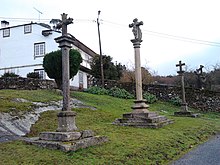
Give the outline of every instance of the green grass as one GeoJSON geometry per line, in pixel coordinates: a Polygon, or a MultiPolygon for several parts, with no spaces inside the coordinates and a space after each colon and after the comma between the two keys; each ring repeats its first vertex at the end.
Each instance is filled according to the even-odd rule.
{"type": "Polygon", "coordinates": [[[58,93],[53,90],[0,90],[0,112],[10,113],[8,112],[10,112],[14,114],[18,114],[20,112],[31,111],[33,108],[33,104],[30,102],[45,102],[61,100],[62,98],[61,96],[57,94],[58,93]],[[28,100],[28,102],[17,102],[12,99],[21,98],[28,100]]]}
{"type": "MultiPolygon", "coordinates": [[[[176,122],[159,129],[149,129],[117,126],[110,124],[117,118],[121,118],[123,113],[130,112],[134,101],[130,100],[120,99],[103,95],[96,95],[78,92],[75,92],[70,95],[84,102],[88,105],[96,107],[98,110],[85,109],[87,108],[73,110],[77,112],[76,120],[76,124],[79,130],[92,129],[96,134],[106,136],[109,138],[109,142],[102,145],[90,147],[76,152],[64,153],[60,151],[55,151],[47,149],[44,149],[29,145],[26,145],[19,141],[0,144],[0,164],[74,164],[84,165],[99,164],[129,164],[133,165],[152,164],[167,164],[173,160],[177,159],[182,155],[206,140],[216,133],[220,131],[220,113],[211,113],[203,114],[201,118],[177,117],[173,116],[173,112],[178,111],[179,107],[174,106],[168,103],[160,102],[150,105],[150,110],[155,111],[172,119],[176,122]]],[[[29,136],[37,136],[39,132],[46,131],[54,131],[57,127],[57,112],[50,111],[43,113],[39,121],[33,126],[29,136]]]]}

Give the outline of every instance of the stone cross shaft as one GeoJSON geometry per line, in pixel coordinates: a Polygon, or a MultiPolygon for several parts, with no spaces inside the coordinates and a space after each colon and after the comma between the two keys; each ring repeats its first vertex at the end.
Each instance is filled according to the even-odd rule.
{"type": "Polygon", "coordinates": [[[182,63],[180,60],[178,64],[176,64],[176,67],[179,67],[179,71],[176,72],[181,76],[181,80],[182,94],[182,110],[184,111],[188,111],[186,100],[185,95],[185,91],[184,78],[184,74],[182,74],[186,71],[183,71],[182,66],[186,65],[184,64],[186,63],[182,63]]]}
{"type": "Polygon", "coordinates": [[[139,100],[143,100],[142,91],[142,83],[141,70],[140,53],[140,47],[142,40],[141,30],[139,26],[142,25],[143,25],[143,23],[141,20],[139,23],[137,18],[135,18],[132,24],[129,24],[129,27],[134,29],[131,31],[133,32],[135,39],[132,39],[131,42],[132,42],[134,47],[135,61],[135,72],[136,88],[136,99],[139,100]]]}
{"type": "Polygon", "coordinates": [[[67,25],[71,23],[72,23],[73,18],[68,18],[67,20],[67,14],[64,13],[60,16],[62,16],[62,21],[58,26],[60,27],[61,25],[62,29],[62,36],[55,39],[62,51],[62,81],[63,101],[63,105],[62,112],[58,113],[58,127],[57,131],[62,132],[70,132],[76,130],[77,128],[75,125],[75,119],[76,113],[72,111],[71,112],[70,103],[70,87],[69,80],[70,76],[69,69],[69,52],[71,48],[73,43],[74,43],[74,39],[67,34],[67,25]]]}

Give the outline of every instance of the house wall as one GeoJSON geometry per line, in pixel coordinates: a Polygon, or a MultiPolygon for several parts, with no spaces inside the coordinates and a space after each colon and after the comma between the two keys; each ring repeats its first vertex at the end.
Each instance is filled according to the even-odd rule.
{"type": "MultiPolygon", "coordinates": [[[[42,26],[36,23],[32,24],[32,32],[24,34],[24,25],[12,27],[10,29],[10,37],[3,37],[3,29],[5,28],[0,29],[0,75],[2,75],[6,72],[12,72],[17,74],[22,77],[26,77],[27,73],[34,72],[35,69],[43,69],[42,65],[43,61],[43,57],[39,57],[35,58],[34,53],[34,44],[36,43],[45,42],[45,53],[48,53],[52,51],[59,50],[58,45],[55,41],[54,38],[58,37],[62,34],[54,31],[51,31],[52,34],[48,36],[42,36],[42,30],[48,30],[48,28],[42,26]]],[[[83,59],[82,65],[90,69],[89,61],[92,57],[74,45],[73,44],[73,48],[78,50],[80,52],[83,59]]],[[[70,81],[70,85],[76,88],[80,88],[79,81],[79,73],[70,81]]],[[[87,73],[83,72],[83,88],[87,88],[87,73]]],[[[46,73],[44,78],[49,79],[46,75],[46,73]]]]}

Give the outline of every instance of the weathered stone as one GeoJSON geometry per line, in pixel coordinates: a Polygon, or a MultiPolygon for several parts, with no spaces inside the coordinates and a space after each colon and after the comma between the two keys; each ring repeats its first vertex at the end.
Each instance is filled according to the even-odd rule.
{"type": "Polygon", "coordinates": [[[73,131],[77,130],[77,128],[75,124],[75,119],[76,113],[72,111],[62,111],[57,115],[58,117],[58,126],[57,131],[60,132],[75,132],[73,131]]]}
{"type": "Polygon", "coordinates": [[[56,85],[54,81],[50,80],[45,80],[29,78],[15,77],[8,77],[4,78],[0,78],[0,89],[23,89],[28,90],[45,89],[52,89],[56,87],[56,85]]]}
{"type": "Polygon", "coordinates": [[[85,138],[94,136],[95,132],[94,134],[94,131],[90,130],[84,130],[82,131],[81,132],[81,138],[85,138]]]}
{"type": "Polygon", "coordinates": [[[40,147],[52,149],[56,149],[61,150],[65,152],[74,151],[78,151],[76,150],[86,148],[88,147],[101,144],[108,141],[108,138],[104,136],[94,136],[92,137],[86,138],[73,141],[68,142],[52,141],[40,140],[40,139],[35,137],[35,138],[24,139],[24,142],[28,144],[35,145],[40,147]]]}
{"type": "Polygon", "coordinates": [[[76,140],[80,138],[81,137],[81,133],[79,132],[42,132],[39,134],[39,138],[40,140],[53,141],[63,141],[61,142],[76,140]]]}

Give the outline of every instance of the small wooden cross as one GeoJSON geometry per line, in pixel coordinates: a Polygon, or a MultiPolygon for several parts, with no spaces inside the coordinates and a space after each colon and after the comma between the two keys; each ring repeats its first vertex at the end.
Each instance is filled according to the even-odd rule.
{"type": "Polygon", "coordinates": [[[184,64],[186,63],[182,63],[180,60],[178,65],[177,63],[176,66],[177,67],[179,67],[179,71],[176,72],[179,74],[181,74],[185,72],[184,70],[183,72],[182,66],[186,65],[184,64]]]}

